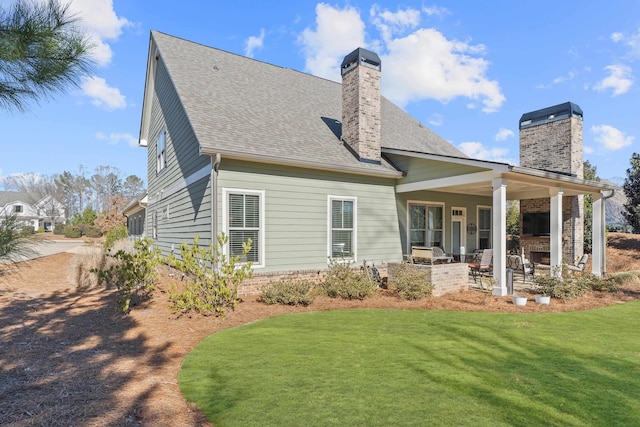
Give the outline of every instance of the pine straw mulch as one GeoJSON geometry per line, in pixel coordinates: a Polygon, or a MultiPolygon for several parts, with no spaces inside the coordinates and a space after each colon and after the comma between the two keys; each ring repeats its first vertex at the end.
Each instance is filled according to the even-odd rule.
{"type": "Polygon", "coordinates": [[[130,426],[135,425],[190,426],[209,425],[203,415],[182,397],[177,384],[177,377],[183,358],[202,339],[213,332],[272,316],[287,313],[336,309],[376,308],[453,310],[532,313],[583,310],[616,304],[640,298],[640,285],[634,284],[615,294],[593,293],[571,301],[554,300],[548,307],[529,302],[525,307],[514,306],[509,297],[496,297],[484,292],[470,290],[415,302],[401,301],[382,288],[375,297],[362,301],[345,301],[318,297],[310,307],[268,306],[257,301],[255,297],[247,297],[224,319],[200,316],[178,316],[170,310],[165,289],[174,279],[163,273],[163,279],[150,300],[133,310],[129,316],[114,313],[114,294],[101,288],[78,286],[80,254],[62,253],[19,264],[19,268],[6,268],[0,274],[0,425],[21,426],[35,425],[130,426]]]}

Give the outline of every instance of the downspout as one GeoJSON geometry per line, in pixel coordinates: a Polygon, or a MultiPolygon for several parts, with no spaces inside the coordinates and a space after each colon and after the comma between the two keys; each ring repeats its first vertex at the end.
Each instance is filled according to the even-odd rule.
{"type": "MultiPolygon", "coordinates": [[[[215,246],[217,243],[218,228],[217,217],[217,210],[218,202],[217,198],[218,178],[218,173],[219,167],[221,160],[221,156],[218,152],[215,156],[211,156],[212,161],[211,180],[211,244],[215,246]]],[[[214,261],[213,269],[216,270],[217,266],[214,261]]]]}
{"type": "Polygon", "coordinates": [[[602,196],[602,216],[601,220],[602,222],[601,227],[602,237],[602,241],[605,245],[602,251],[602,266],[603,270],[602,273],[602,277],[607,278],[606,267],[606,239],[605,241],[606,235],[606,212],[605,201],[615,195],[615,189],[612,189],[610,194],[607,196],[602,196]]]}

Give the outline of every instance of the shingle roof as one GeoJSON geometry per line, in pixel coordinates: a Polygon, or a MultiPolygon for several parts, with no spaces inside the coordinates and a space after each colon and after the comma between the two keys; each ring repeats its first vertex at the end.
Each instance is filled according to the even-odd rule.
{"type": "MultiPolygon", "coordinates": [[[[204,154],[220,153],[224,156],[259,159],[276,162],[324,165],[329,169],[342,169],[365,173],[395,174],[395,169],[388,163],[377,165],[358,161],[339,139],[342,104],[341,84],[290,69],[269,64],[153,31],[151,36],[175,86],[204,154]]],[[[436,154],[466,157],[462,152],[427,128],[391,102],[382,97],[381,145],[386,148],[394,148],[436,154]]]]}
{"type": "Polygon", "coordinates": [[[25,192],[9,191],[0,191],[0,208],[10,203],[16,202],[18,201],[27,204],[32,205],[35,201],[35,194],[25,192]]]}

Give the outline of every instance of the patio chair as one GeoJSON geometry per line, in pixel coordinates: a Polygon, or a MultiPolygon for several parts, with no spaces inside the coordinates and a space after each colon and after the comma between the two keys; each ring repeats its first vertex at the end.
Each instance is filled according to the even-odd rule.
{"type": "Polygon", "coordinates": [[[571,271],[578,272],[583,272],[585,268],[589,256],[588,254],[584,254],[580,259],[577,264],[573,265],[567,265],[566,268],[571,271]]]}
{"type": "Polygon", "coordinates": [[[473,278],[475,283],[477,277],[482,274],[488,273],[492,271],[492,267],[493,249],[484,249],[481,257],[478,262],[472,262],[468,264],[473,278]]]}
{"type": "Polygon", "coordinates": [[[443,261],[448,263],[452,263],[453,257],[445,253],[445,252],[442,248],[438,247],[433,247],[433,257],[434,261],[443,261]]]}
{"type": "Polygon", "coordinates": [[[507,268],[510,268],[519,273],[523,275],[523,283],[526,281],[527,275],[533,277],[535,268],[534,264],[528,261],[525,256],[523,251],[520,255],[508,255],[506,260],[507,268]]]}

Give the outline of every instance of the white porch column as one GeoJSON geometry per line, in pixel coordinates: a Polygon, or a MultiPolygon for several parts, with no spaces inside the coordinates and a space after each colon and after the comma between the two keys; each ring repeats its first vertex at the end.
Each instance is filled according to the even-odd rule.
{"type": "Polygon", "coordinates": [[[550,197],[550,258],[551,272],[559,276],[561,273],[560,268],[554,268],[557,266],[562,266],[562,206],[563,188],[554,188],[550,190],[551,199],[550,197]]]}
{"type": "Polygon", "coordinates": [[[592,221],[592,272],[594,275],[601,276],[603,271],[604,263],[605,239],[604,227],[605,209],[604,199],[601,193],[598,197],[594,195],[592,221]]]}
{"type": "Polygon", "coordinates": [[[507,181],[499,178],[492,179],[493,195],[493,205],[492,209],[493,213],[492,227],[493,253],[493,277],[496,282],[493,289],[493,295],[502,296],[507,295],[506,278],[506,197],[507,181]]]}

